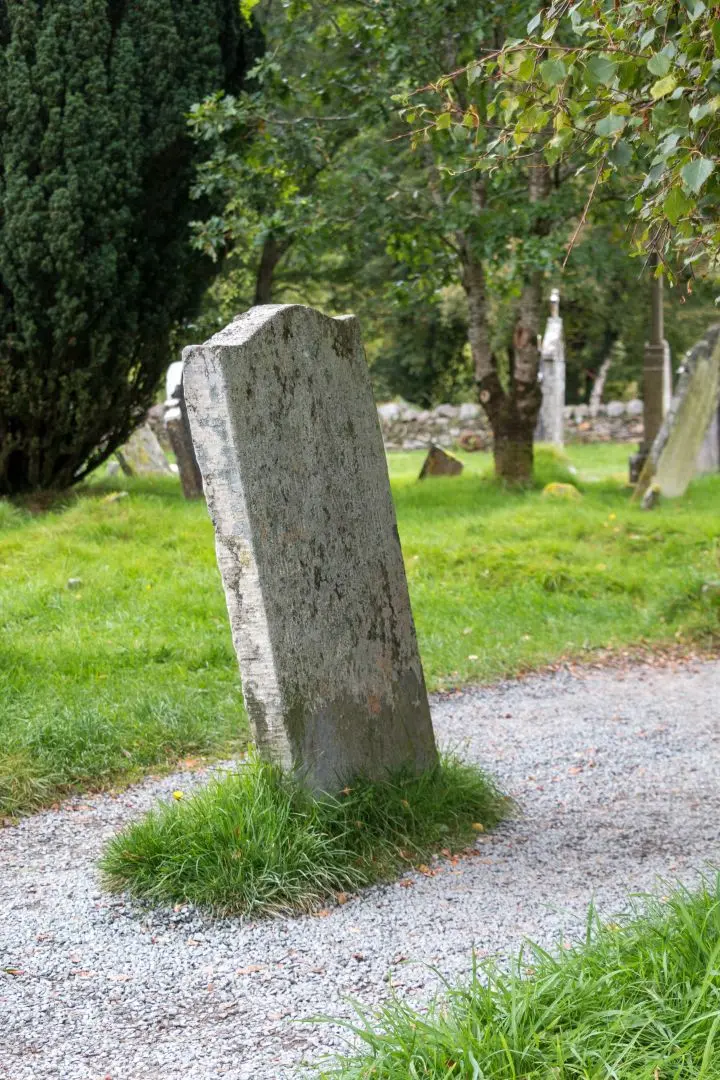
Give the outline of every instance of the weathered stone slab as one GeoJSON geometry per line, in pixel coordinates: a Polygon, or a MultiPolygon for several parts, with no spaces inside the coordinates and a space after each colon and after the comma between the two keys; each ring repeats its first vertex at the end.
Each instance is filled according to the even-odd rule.
{"type": "Polygon", "coordinates": [[[566,369],[563,321],[559,314],[559,291],[553,288],[550,299],[551,309],[541,346],[540,369],[542,392],[542,400],[535,437],[539,441],[543,441],[562,446],[564,442],[564,415],[566,384],[566,369]]]}
{"type": "Polygon", "coordinates": [[[715,473],[720,471],[720,403],[712,418],[697,458],[696,469],[699,474],[715,473]]]}
{"type": "Polygon", "coordinates": [[[418,772],[436,764],[436,750],[415,634],[379,424],[357,321],[352,317],[332,319],[301,305],[267,305],[252,309],[203,345],[185,349],[184,387],[194,444],[216,533],[216,545],[248,711],[262,756],[298,773],[315,790],[333,790],[361,774],[376,779],[402,767],[418,772]]]}
{"type": "Polygon", "coordinates": [[[672,497],[682,495],[696,472],[698,456],[707,432],[717,408],[720,391],[720,325],[716,325],[685,357],[672,402],[651,449],[636,487],[635,498],[640,500],[651,485],[663,496],[672,497]]]}
{"type": "Polygon", "coordinates": [[[421,469],[418,479],[422,480],[429,476],[452,476],[461,474],[464,466],[460,460],[437,446],[431,446],[421,469]]]}
{"type": "Polygon", "coordinates": [[[128,475],[172,475],[170,464],[156,436],[148,424],[143,424],[133,432],[129,439],[117,453],[117,457],[124,472],[128,475]]]}

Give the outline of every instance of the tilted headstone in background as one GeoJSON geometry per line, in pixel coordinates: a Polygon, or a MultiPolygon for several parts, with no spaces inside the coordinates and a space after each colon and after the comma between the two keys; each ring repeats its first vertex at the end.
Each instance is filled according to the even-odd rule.
{"type": "Polygon", "coordinates": [[[711,328],[706,337],[689,351],[685,358],[670,407],[649,453],[636,487],[635,498],[640,500],[651,485],[657,488],[661,495],[671,497],[682,495],[696,473],[699,453],[713,418],[717,411],[720,391],[720,324],[711,328]]]}
{"type": "Polygon", "coordinates": [[[715,473],[720,471],[720,402],[713,416],[699,452],[696,464],[696,469],[699,474],[715,473]]]}
{"type": "Polygon", "coordinates": [[[336,790],[357,775],[379,778],[402,767],[418,773],[436,764],[437,756],[388,479],[385,455],[357,320],[352,317],[333,319],[301,305],[270,305],[253,308],[203,345],[185,349],[184,387],[194,444],[216,533],[216,545],[248,711],[262,756],[296,772],[314,790],[336,790]]]}
{"type": "Polygon", "coordinates": [[[167,399],[164,423],[177,464],[183,492],[186,499],[202,498],[203,494],[202,478],[197,461],[193,444],[184,397],[182,373],[182,362],[176,362],[169,367],[167,375],[167,399]]]}
{"type": "Polygon", "coordinates": [[[172,475],[170,464],[158,440],[148,423],[142,425],[133,432],[129,439],[116,454],[122,468],[126,475],[172,475]]]}
{"type": "Polygon", "coordinates": [[[552,443],[561,447],[564,442],[564,415],[566,380],[566,370],[563,321],[559,314],[559,290],[553,289],[550,296],[551,313],[548,319],[541,346],[540,367],[542,395],[542,402],[535,436],[537,440],[552,443]]]}

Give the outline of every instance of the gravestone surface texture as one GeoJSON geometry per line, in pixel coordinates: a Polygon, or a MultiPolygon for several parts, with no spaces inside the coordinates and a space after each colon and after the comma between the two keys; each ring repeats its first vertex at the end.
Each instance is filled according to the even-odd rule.
{"type": "Polygon", "coordinates": [[[157,438],[149,424],[145,423],[135,430],[128,440],[116,454],[122,468],[126,475],[172,475],[170,464],[157,438]]]}
{"type": "Polygon", "coordinates": [[[697,472],[701,474],[714,473],[720,471],[720,401],[712,418],[702,445],[699,452],[696,464],[697,472]]]}
{"type": "Polygon", "coordinates": [[[262,756],[298,773],[303,782],[315,790],[334,790],[359,774],[376,779],[402,767],[418,772],[436,764],[437,756],[388,479],[384,450],[357,321],[352,317],[332,319],[301,305],[267,305],[253,308],[204,344],[185,349],[184,390],[195,448],[216,533],[216,545],[248,712],[262,756]]]}
{"type": "Polygon", "coordinates": [[[703,339],[688,352],[685,358],[670,407],[649,453],[636,487],[634,498],[641,499],[650,486],[655,486],[661,495],[673,497],[682,495],[697,472],[698,456],[717,409],[720,390],[720,324],[711,328],[703,339]]]}

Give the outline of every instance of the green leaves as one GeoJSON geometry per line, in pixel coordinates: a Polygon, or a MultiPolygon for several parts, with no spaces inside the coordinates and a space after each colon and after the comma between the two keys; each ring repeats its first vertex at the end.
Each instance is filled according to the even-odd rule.
{"type": "Polygon", "coordinates": [[[562,60],[558,59],[550,59],[543,62],[540,66],[540,71],[542,79],[546,86],[550,87],[558,85],[564,81],[567,74],[565,66],[562,60]]]}
{"type": "Polygon", "coordinates": [[[651,97],[655,100],[661,99],[672,93],[677,87],[677,80],[675,76],[671,74],[659,80],[652,85],[650,89],[651,97]]]}
{"type": "Polygon", "coordinates": [[[695,158],[690,162],[683,166],[680,174],[684,184],[692,193],[697,194],[714,170],[714,162],[704,157],[700,156],[695,158]]]}
{"type": "Polygon", "coordinates": [[[513,42],[504,66],[490,72],[497,95],[514,106],[501,117],[503,124],[486,147],[485,169],[501,163],[506,168],[530,137],[549,163],[575,153],[579,175],[585,168],[596,170],[602,184],[617,170],[634,168],[633,183],[637,182],[627,206],[646,237],[661,230],[665,261],[720,257],[720,231],[715,223],[720,215],[720,194],[709,183],[720,154],[720,17],[704,0],[683,0],[678,4],[648,0],[600,6],[594,0],[574,0],[570,9],[553,7],[529,20],[527,42],[513,42]],[[699,193],[703,195],[703,216],[693,214],[699,193]],[[677,244],[667,224],[678,228],[683,245],[677,244]],[[574,134],[559,138],[559,132],[566,124],[574,134]],[[550,41],[573,42],[562,50],[550,41]]]}
{"type": "Polygon", "coordinates": [[[595,125],[595,133],[601,136],[611,136],[623,130],[627,121],[626,117],[615,113],[611,113],[598,121],[595,125]]]}
{"type": "Polygon", "coordinates": [[[671,64],[670,56],[662,52],[653,55],[648,61],[647,66],[649,72],[656,77],[663,77],[669,72],[671,64]]]}
{"type": "Polygon", "coordinates": [[[592,82],[610,87],[614,81],[617,73],[617,67],[616,63],[607,57],[602,55],[591,55],[586,64],[586,69],[591,78],[592,82]]]}
{"type": "Polygon", "coordinates": [[[684,193],[681,187],[677,186],[672,189],[663,204],[663,210],[668,220],[673,226],[677,225],[679,219],[691,210],[695,204],[693,200],[688,198],[684,193]]]}

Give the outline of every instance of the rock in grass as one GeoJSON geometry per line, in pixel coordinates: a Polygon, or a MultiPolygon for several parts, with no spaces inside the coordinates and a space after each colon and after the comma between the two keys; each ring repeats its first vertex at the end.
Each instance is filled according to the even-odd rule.
{"type": "Polygon", "coordinates": [[[464,465],[458,458],[437,446],[433,445],[430,449],[418,477],[421,480],[429,476],[453,476],[462,474],[464,465]]]}
{"type": "Polygon", "coordinates": [[[554,482],[546,485],[543,490],[543,497],[549,498],[569,500],[578,500],[582,498],[581,492],[572,484],[554,482]]]}

